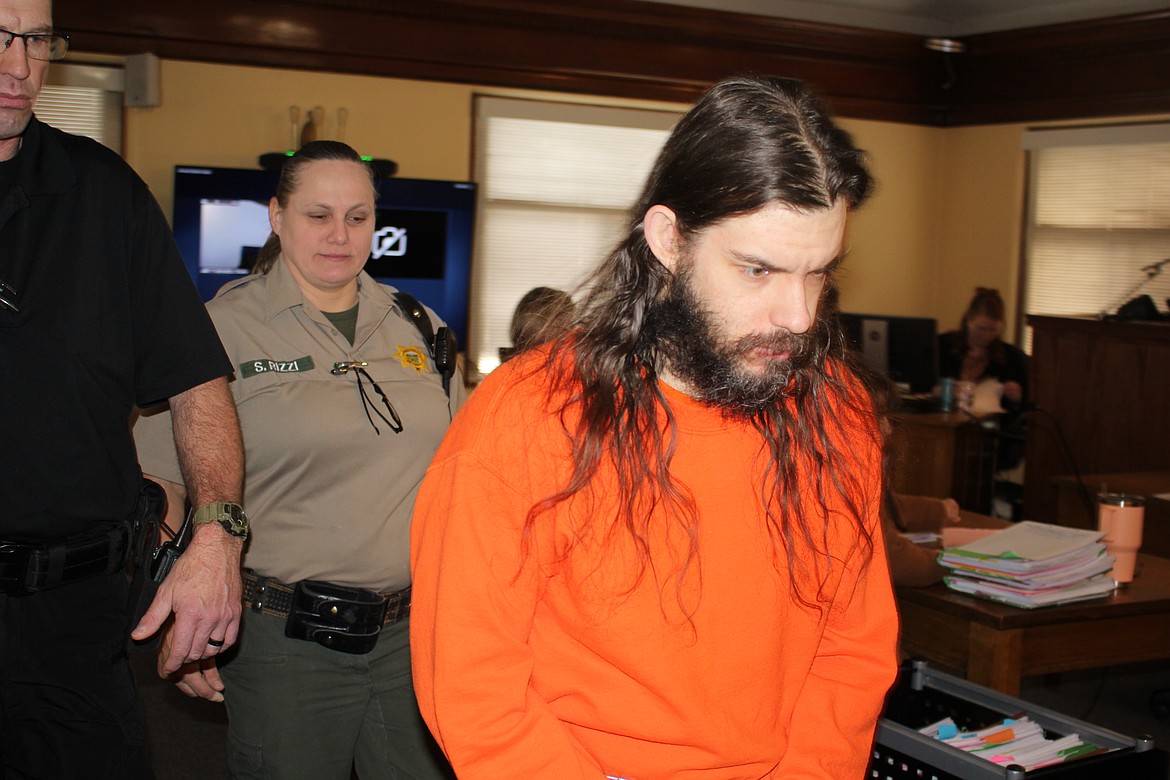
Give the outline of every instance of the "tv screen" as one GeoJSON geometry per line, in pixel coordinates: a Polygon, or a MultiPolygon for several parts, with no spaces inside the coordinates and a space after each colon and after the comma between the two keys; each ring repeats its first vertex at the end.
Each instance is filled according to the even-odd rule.
{"type": "MultiPolygon", "coordinates": [[[[457,334],[461,345],[466,345],[476,185],[472,182],[387,178],[378,180],[376,227],[366,271],[378,281],[408,292],[436,311],[457,334]]],[[[264,170],[186,166],[175,166],[173,228],[177,244],[204,300],[208,300],[227,282],[250,271],[269,234],[268,203],[276,188],[278,174],[264,170]]]]}
{"type": "Polygon", "coordinates": [[[849,313],[837,314],[846,336],[860,352],[871,368],[885,375],[902,390],[912,393],[931,393],[938,380],[938,344],[936,319],[929,318],[849,313]]]}

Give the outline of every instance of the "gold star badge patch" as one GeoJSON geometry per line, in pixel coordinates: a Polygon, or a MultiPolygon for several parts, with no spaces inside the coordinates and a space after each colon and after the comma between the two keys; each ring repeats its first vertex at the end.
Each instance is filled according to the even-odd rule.
{"type": "Polygon", "coordinates": [[[403,366],[407,368],[413,368],[420,374],[428,371],[426,355],[416,347],[399,345],[397,349],[397,356],[401,361],[403,366]]]}

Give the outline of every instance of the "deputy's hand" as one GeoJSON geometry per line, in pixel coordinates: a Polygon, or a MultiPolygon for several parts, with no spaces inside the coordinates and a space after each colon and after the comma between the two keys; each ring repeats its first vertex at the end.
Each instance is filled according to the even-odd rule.
{"type": "Polygon", "coordinates": [[[243,541],[230,535],[216,522],[196,526],[190,543],[160,587],[151,605],[131,635],[133,639],[140,641],[152,636],[173,613],[174,621],[168,631],[166,647],[160,650],[159,665],[160,675],[167,676],[177,673],[183,665],[216,655],[236,641],[242,607],[241,603],[242,587],[240,564],[243,541]]]}
{"type": "Polygon", "coordinates": [[[175,673],[166,673],[164,669],[164,661],[169,654],[173,630],[173,622],[164,627],[158,658],[158,669],[160,677],[171,680],[182,693],[193,698],[203,698],[216,703],[224,701],[223,691],[225,686],[219,673],[215,658],[210,657],[185,664],[175,673]]]}

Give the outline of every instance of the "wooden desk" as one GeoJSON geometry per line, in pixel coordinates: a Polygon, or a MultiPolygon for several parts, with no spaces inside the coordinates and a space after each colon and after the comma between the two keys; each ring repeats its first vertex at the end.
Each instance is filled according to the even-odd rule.
{"type": "Polygon", "coordinates": [[[1066,318],[1029,315],[1027,321],[1032,327],[1032,356],[1029,362],[1031,399],[1039,409],[1028,417],[1023,517],[1034,520],[1058,523],[1052,498],[1052,477],[1072,472],[1069,455],[1082,473],[1090,474],[1170,470],[1170,406],[1163,401],[1170,396],[1170,322],[1101,321],[1094,318],[1066,318]]]}
{"type": "Polygon", "coordinates": [[[1016,697],[1023,676],[1170,658],[1170,560],[1139,553],[1138,573],[1133,582],[1107,597],[1071,605],[1025,610],[961,594],[940,584],[924,588],[898,589],[897,598],[902,624],[902,650],[912,657],[920,657],[964,675],[968,680],[1016,697]]]}
{"type": "Polygon", "coordinates": [[[1170,494],[1170,470],[1126,473],[1093,474],[1082,476],[1082,481],[1094,506],[1087,508],[1078,481],[1072,476],[1060,476],[1052,479],[1056,512],[1051,522],[1069,527],[1096,528],[1096,496],[1103,484],[1108,492],[1122,492],[1146,497],[1144,530],[1141,551],[1170,559],[1170,500],[1154,497],[1158,494],[1170,494]]]}
{"type": "Polygon", "coordinates": [[[997,441],[993,434],[983,428],[977,420],[965,412],[944,413],[896,413],[891,416],[892,425],[891,442],[896,457],[893,480],[895,492],[907,495],[920,495],[955,499],[963,509],[989,514],[991,507],[997,441]]]}

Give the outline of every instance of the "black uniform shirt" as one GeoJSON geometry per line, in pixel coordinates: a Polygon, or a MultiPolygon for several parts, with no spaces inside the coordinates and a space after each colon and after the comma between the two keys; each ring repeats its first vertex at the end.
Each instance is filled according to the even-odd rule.
{"type": "Polygon", "coordinates": [[[14,158],[9,160],[0,161],[0,203],[3,203],[15,180],[17,168],[17,160],[14,158]]]}
{"type": "Polygon", "coordinates": [[[141,479],[129,426],[134,405],[147,406],[232,371],[173,241],[168,224],[148,188],[120,157],[92,140],[66,134],[32,119],[24,134],[13,185],[0,199],[0,278],[16,290],[18,313],[0,305],[0,539],[18,536],[59,537],[85,529],[97,521],[121,519],[133,509],[141,479]]]}

